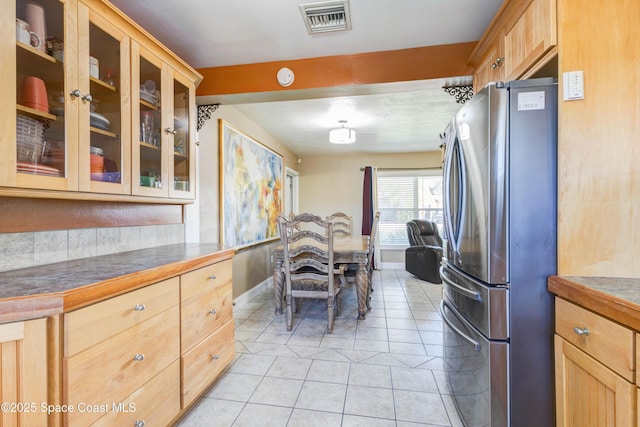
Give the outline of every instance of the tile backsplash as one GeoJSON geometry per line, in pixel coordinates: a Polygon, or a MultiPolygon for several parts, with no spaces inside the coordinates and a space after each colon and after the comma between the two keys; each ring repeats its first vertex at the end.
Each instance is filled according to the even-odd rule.
{"type": "Polygon", "coordinates": [[[0,271],[4,271],[70,260],[166,245],[171,244],[184,243],[185,239],[184,224],[97,228],[34,232],[12,233],[0,234],[0,271]]]}

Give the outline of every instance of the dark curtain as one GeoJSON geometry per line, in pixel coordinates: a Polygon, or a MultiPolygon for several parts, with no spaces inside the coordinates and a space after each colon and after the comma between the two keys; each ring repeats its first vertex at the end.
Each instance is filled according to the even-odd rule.
{"type": "Polygon", "coordinates": [[[370,235],[371,231],[374,214],[373,211],[373,185],[372,178],[373,180],[372,167],[365,167],[364,173],[363,194],[362,224],[362,235],[370,235]]]}

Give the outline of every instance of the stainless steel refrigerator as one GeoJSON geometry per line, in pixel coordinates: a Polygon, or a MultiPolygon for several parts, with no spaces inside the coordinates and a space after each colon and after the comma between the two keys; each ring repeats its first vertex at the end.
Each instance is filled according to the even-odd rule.
{"type": "Polygon", "coordinates": [[[443,184],[446,250],[440,274],[444,285],[441,311],[443,318],[444,356],[449,388],[462,420],[467,426],[516,427],[542,427],[554,425],[553,349],[553,299],[546,289],[547,277],[556,273],[557,149],[557,86],[551,78],[491,84],[483,89],[461,108],[447,128],[443,184]]]}

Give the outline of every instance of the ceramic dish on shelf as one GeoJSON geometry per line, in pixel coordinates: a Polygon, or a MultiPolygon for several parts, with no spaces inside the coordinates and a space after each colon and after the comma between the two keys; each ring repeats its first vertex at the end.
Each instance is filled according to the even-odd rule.
{"type": "Polygon", "coordinates": [[[29,173],[41,175],[52,176],[60,177],[60,170],[52,167],[39,164],[32,163],[26,162],[17,162],[17,172],[22,173],[29,173]]]}
{"type": "Polygon", "coordinates": [[[90,115],[90,125],[94,127],[102,130],[109,131],[110,129],[110,124],[109,120],[105,117],[98,113],[91,112],[90,115]]]}

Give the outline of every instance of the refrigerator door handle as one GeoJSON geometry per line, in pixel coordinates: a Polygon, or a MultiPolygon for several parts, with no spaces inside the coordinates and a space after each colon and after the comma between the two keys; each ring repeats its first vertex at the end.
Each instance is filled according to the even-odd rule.
{"type": "Polygon", "coordinates": [[[458,250],[458,236],[460,209],[460,185],[462,182],[460,175],[460,157],[459,142],[456,136],[458,131],[453,130],[450,136],[445,156],[445,161],[443,171],[445,178],[443,184],[443,196],[444,224],[449,244],[457,253],[458,250]],[[455,206],[452,206],[453,199],[455,199],[455,206]],[[451,194],[453,190],[456,194],[451,194]]]}
{"type": "Polygon", "coordinates": [[[446,276],[445,270],[444,266],[440,266],[440,276],[443,282],[444,282],[451,287],[458,293],[466,297],[480,302],[482,301],[482,297],[480,292],[474,291],[464,287],[454,282],[446,276]]]}
{"type": "Polygon", "coordinates": [[[455,327],[450,319],[448,319],[445,310],[446,307],[460,322],[465,322],[464,319],[460,318],[447,303],[446,305],[444,298],[440,304],[442,318],[445,324],[450,328],[458,335],[473,345],[475,350],[479,352],[482,347],[480,343],[474,340],[468,335],[461,331],[459,328],[455,327]]]}

